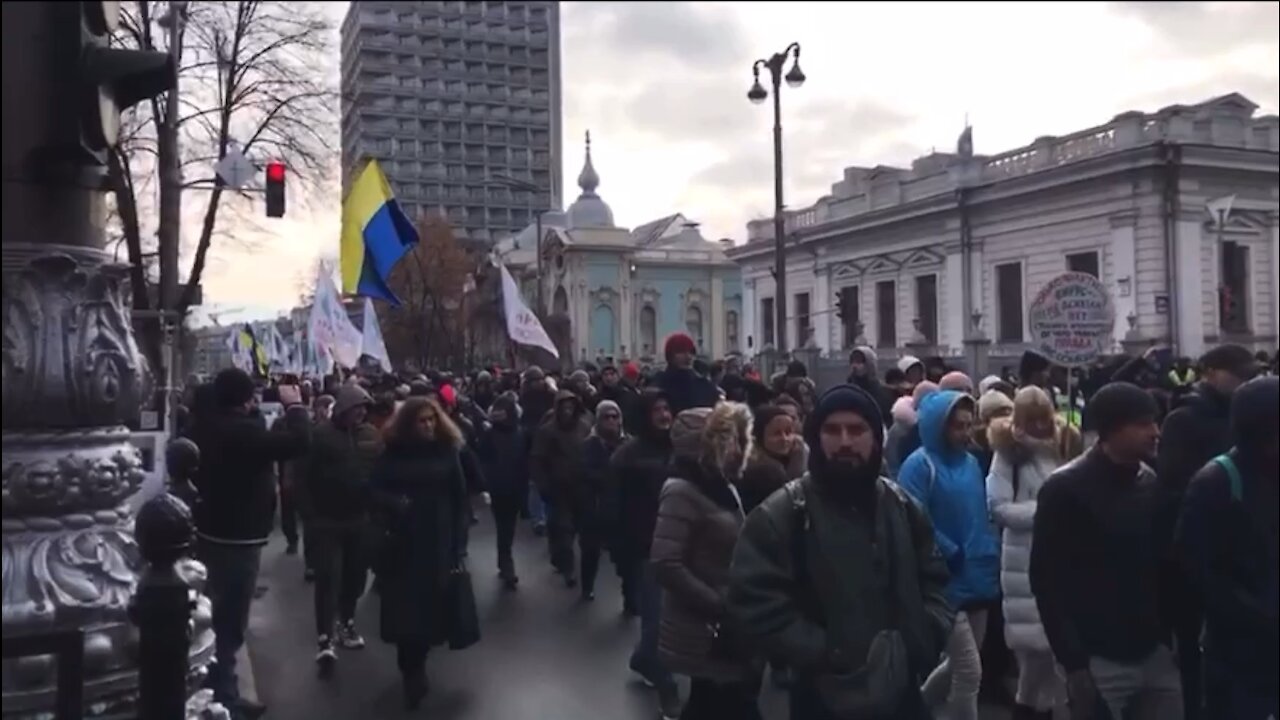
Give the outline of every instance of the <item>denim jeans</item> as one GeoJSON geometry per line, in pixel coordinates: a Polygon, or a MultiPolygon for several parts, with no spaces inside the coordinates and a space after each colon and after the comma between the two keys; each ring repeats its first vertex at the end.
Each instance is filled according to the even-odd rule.
{"type": "Polygon", "coordinates": [[[661,660],[658,650],[662,593],[654,572],[646,561],[637,564],[636,571],[641,574],[639,582],[641,631],[639,639],[630,659],[631,668],[656,686],[672,685],[674,681],[661,660]]]}
{"type": "Polygon", "coordinates": [[[952,633],[946,646],[946,658],[931,674],[925,682],[922,693],[927,703],[934,708],[942,704],[947,708],[946,717],[956,720],[978,720],[978,693],[981,684],[982,674],[980,651],[985,636],[987,613],[986,609],[957,612],[952,633]]]}
{"type": "Polygon", "coordinates": [[[367,586],[367,564],[365,556],[364,534],[361,528],[324,528],[311,531],[315,566],[314,607],[316,632],[318,636],[332,634],[336,623],[345,623],[354,619],[357,605],[367,586]]]}
{"type": "Polygon", "coordinates": [[[199,539],[197,556],[205,565],[208,573],[205,591],[212,604],[212,624],[215,635],[215,664],[210,669],[208,684],[214,691],[216,699],[223,703],[233,702],[238,699],[236,670],[236,655],[244,644],[251,605],[257,583],[262,546],[220,543],[199,539]]]}

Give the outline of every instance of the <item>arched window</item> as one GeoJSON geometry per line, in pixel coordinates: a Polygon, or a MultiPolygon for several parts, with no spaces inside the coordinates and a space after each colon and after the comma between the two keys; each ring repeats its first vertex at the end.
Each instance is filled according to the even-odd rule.
{"type": "Polygon", "coordinates": [[[566,290],[563,286],[559,286],[556,290],[553,299],[553,306],[552,310],[553,314],[568,315],[569,303],[566,290]]]}
{"type": "Polygon", "coordinates": [[[643,355],[650,355],[656,351],[657,329],[656,316],[656,312],[651,305],[646,305],[641,308],[639,321],[640,327],[640,337],[643,355]]]}
{"type": "Polygon", "coordinates": [[[739,318],[737,310],[727,310],[725,319],[727,351],[734,352],[738,350],[739,334],[739,318]]]}
{"type": "Polygon", "coordinates": [[[703,322],[701,309],[695,305],[691,305],[686,310],[686,327],[689,334],[695,342],[695,343],[700,352],[703,346],[703,322]]]}

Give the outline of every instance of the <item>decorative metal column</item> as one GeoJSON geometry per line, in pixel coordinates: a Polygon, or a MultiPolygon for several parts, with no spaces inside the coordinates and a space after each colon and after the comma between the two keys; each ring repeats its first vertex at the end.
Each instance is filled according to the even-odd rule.
{"type": "MultiPolygon", "coordinates": [[[[78,676],[59,676],[55,653],[4,657],[2,679],[3,717],[51,717],[59,685],[81,685],[83,717],[134,712],[137,703],[139,638],[126,613],[142,564],[134,538],[134,518],[126,502],[144,480],[140,455],[130,441],[127,423],[137,417],[150,388],[150,374],[134,340],[127,297],[127,268],[114,263],[104,250],[103,149],[115,140],[109,100],[124,107],[164,90],[164,58],[107,48],[106,42],[79,46],[87,31],[104,35],[111,27],[114,3],[5,3],[3,134],[4,182],[0,260],[3,326],[2,369],[2,477],[3,642],[50,648],[41,638],[83,637],[83,659],[78,676]]],[[[209,601],[201,596],[196,602],[187,666],[193,681],[213,650],[209,601]]],[[[80,654],[64,643],[56,652],[67,658],[80,654]]],[[[203,570],[187,564],[187,578],[198,579],[203,570]]]]}

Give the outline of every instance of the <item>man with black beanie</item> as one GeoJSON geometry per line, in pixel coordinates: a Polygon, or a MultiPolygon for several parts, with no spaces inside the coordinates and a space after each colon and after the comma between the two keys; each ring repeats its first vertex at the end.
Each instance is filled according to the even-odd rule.
{"type": "Polygon", "coordinates": [[[1100,438],[1089,452],[1054,472],[1038,494],[1028,577],[1051,649],[1067,674],[1072,717],[1076,720],[1099,717],[1103,707],[1115,718],[1128,717],[1127,711],[1141,708],[1141,717],[1182,718],[1181,684],[1171,648],[1167,605],[1172,515],[1152,469],[1144,461],[1154,453],[1159,436],[1156,402],[1146,391],[1130,383],[1117,382],[1101,387],[1087,407],[1100,438]]]}
{"type": "Polygon", "coordinates": [[[286,427],[269,431],[256,406],[254,381],[242,370],[231,368],[220,371],[213,382],[216,410],[210,418],[195,425],[194,439],[200,450],[201,462],[196,482],[200,498],[194,513],[198,537],[198,556],[208,570],[206,591],[213,605],[213,626],[216,635],[215,664],[211,667],[208,681],[218,699],[240,717],[259,717],[266,709],[238,697],[234,659],[244,642],[251,604],[256,586],[261,551],[273,528],[276,500],[275,465],[301,456],[309,445],[309,427],[305,415],[294,413],[286,414],[286,427]]]}
{"type": "Polygon", "coordinates": [[[880,474],[884,427],[877,401],[861,388],[842,384],[824,394],[807,420],[804,437],[810,448],[807,474],[770,496],[749,515],[736,546],[730,573],[729,610],[742,632],[768,657],[786,662],[793,670],[789,715],[807,720],[888,716],[906,720],[931,717],[918,690],[926,674],[934,668],[951,630],[953,613],[944,596],[949,574],[934,542],[933,527],[922,509],[880,474]]]}

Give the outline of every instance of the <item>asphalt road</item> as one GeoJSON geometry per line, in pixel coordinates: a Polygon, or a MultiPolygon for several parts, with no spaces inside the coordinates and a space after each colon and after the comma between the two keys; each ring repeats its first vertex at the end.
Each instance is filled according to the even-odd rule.
{"type": "MultiPolygon", "coordinates": [[[[604,561],[594,603],[580,603],[576,590],[566,589],[547,561],[546,545],[523,524],[518,533],[516,560],[521,581],[518,592],[508,593],[498,587],[491,519],[482,511],[482,523],[473,529],[470,560],[484,636],[479,644],[464,651],[434,650],[427,663],[432,693],[414,714],[403,710],[393,647],[377,640],[378,598],[370,592],[361,602],[357,620],[369,644],[365,649],[341,651],[334,676],[322,680],[315,673],[312,586],[303,581],[301,556],[285,556],[281,538],[275,538],[263,556],[261,584],[269,589],[255,604],[251,621],[249,647],[258,698],[269,706],[266,720],[376,720],[411,717],[450,720],[649,720],[657,718],[656,697],[629,673],[626,662],[638,632],[638,620],[623,620],[618,583],[611,567],[604,561]]],[[[760,701],[766,720],[786,720],[785,697],[771,688],[765,690],[760,701]]],[[[1005,714],[983,712],[983,720],[1003,718],[1005,714]]]]}

